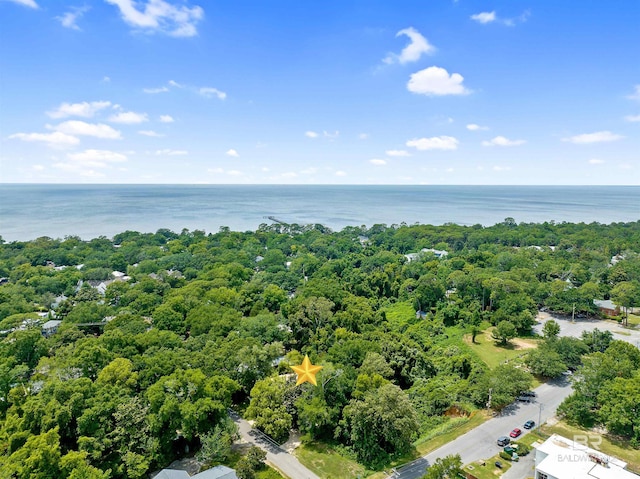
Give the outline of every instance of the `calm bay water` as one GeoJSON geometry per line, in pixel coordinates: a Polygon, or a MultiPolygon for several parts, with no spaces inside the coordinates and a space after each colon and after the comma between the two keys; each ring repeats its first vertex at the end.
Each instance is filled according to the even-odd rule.
{"type": "Polygon", "coordinates": [[[640,186],[385,186],[179,185],[28,185],[0,184],[0,235],[7,241],[34,239],[43,236],[58,238],[73,234],[87,240],[103,235],[109,237],[126,230],[153,232],[163,227],[179,232],[184,228],[216,232],[221,225],[240,231],[254,230],[262,223],[270,223],[266,216],[271,215],[285,222],[302,224],[319,223],[336,230],[349,226],[408,223],[439,224],[447,223],[492,225],[512,216],[517,222],[535,222],[552,221],[612,223],[640,220],[640,186]]]}

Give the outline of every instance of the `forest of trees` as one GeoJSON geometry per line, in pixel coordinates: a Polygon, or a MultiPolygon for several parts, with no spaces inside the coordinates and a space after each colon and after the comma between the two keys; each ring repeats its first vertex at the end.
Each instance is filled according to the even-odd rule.
{"type": "MultiPolygon", "coordinates": [[[[0,243],[0,478],[140,478],[190,451],[213,451],[227,421],[227,408],[234,407],[255,420],[258,427],[278,441],[284,441],[293,427],[312,440],[337,443],[370,468],[383,467],[390,459],[411,449],[413,441],[448,419],[443,414],[454,405],[462,411],[485,406],[492,388],[492,407],[500,409],[533,384],[530,372],[506,363],[491,369],[457,337],[493,324],[498,343],[517,335],[529,335],[539,308],[566,314],[597,315],[593,300],[611,298],[627,308],[640,304],[640,222],[610,224],[517,224],[510,218],[492,227],[447,225],[348,227],[336,233],[320,225],[261,225],[256,232],[235,232],[225,228],[211,234],[200,231],[141,233],[130,231],[85,241],[77,237],[0,243]],[[288,365],[299,364],[305,354],[322,367],[317,385],[296,386],[288,365]],[[52,318],[63,320],[56,333],[45,338],[40,325],[52,318]],[[449,252],[442,259],[427,251],[411,261],[404,255],[419,252],[426,247],[449,252]]],[[[563,415],[582,424],[599,424],[636,442],[640,439],[640,350],[598,334],[575,340],[560,338],[550,325],[540,348],[526,359],[530,371],[550,378],[569,368],[576,371],[575,393],[561,406],[563,415]]]]}

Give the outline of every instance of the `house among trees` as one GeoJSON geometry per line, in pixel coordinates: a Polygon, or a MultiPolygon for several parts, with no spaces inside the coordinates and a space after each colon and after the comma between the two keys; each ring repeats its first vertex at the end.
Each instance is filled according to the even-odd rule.
{"type": "Polygon", "coordinates": [[[42,325],[42,335],[46,337],[49,337],[56,333],[59,327],[59,325],[63,322],[60,320],[49,320],[42,325]]]}
{"type": "Polygon", "coordinates": [[[598,307],[601,314],[609,316],[616,316],[620,314],[620,307],[611,300],[593,300],[594,304],[598,307]]]}
{"type": "Polygon", "coordinates": [[[154,479],[238,479],[235,470],[223,465],[219,465],[199,473],[191,477],[185,470],[168,469],[164,469],[157,474],[154,479]]]}
{"type": "Polygon", "coordinates": [[[436,258],[441,259],[447,257],[449,253],[444,250],[439,250],[431,248],[423,248],[417,253],[409,253],[404,255],[408,262],[414,261],[422,257],[426,253],[430,253],[435,254],[436,258]]]}

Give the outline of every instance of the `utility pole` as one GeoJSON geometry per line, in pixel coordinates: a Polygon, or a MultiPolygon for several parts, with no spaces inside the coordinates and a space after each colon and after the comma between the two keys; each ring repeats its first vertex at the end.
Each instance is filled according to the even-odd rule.
{"type": "Polygon", "coordinates": [[[489,409],[491,408],[492,396],[492,388],[489,389],[489,394],[487,403],[486,405],[487,409],[489,409]]]}
{"type": "Polygon", "coordinates": [[[540,431],[541,425],[541,412],[543,408],[543,404],[541,403],[539,403],[539,416],[538,427],[538,431],[540,431]]]}
{"type": "Polygon", "coordinates": [[[575,302],[573,303],[572,316],[572,323],[575,323],[575,302]]]}

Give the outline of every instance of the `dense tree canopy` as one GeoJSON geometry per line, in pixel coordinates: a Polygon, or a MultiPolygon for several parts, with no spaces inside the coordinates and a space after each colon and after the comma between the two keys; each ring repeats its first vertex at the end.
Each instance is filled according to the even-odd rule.
{"type": "MultiPolygon", "coordinates": [[[[368,465],[382,465],[392,456],[408,451],[416,437],[445,420],[449,408],[503,407],[531,385],[531,374],[508,363],[491,369],[461,339],[466,331],[478,333],[493,324],[498,341],[529,333],[539,307],[562,313],[597,314],[593,300],[611,298],[625,308],[638,304],[637,291],[640,278],[640,222],[612,225],[559,223],[517,224],[512,219],[493,226],[372,225],[334,232],[321,225],[261,225],[256,232],[159,231],[155,233],[123,232],[111,239],[43,238],[26,242],[0,242],[0,477],[140,478],[191,450],[204,450],[209,457],[224,457],[226,408],[248,403],[247,413],[262,430],[283,441],[294,426],[313,439],[337,441],[368,465]],[[306,353],[324,367],[315,386],[296,387],[288,365],[298,364],[306,353]],[[50,318],[62,321],[55,330],[40,330],[50,318]],[[445,249],[449,255],[438,258],[423,248],[445,249]]],[[[531,353],[529,368],[543,375],[555,375],[561,367],[576,370],[576,392],[565,403],[563,413],[576,421],[598,423],[619,434],[638,439],[637,354],[602,332],[587,333],[582,340],[558,337],[551,325],[544,330],[549,354],[531,353]]]]}

